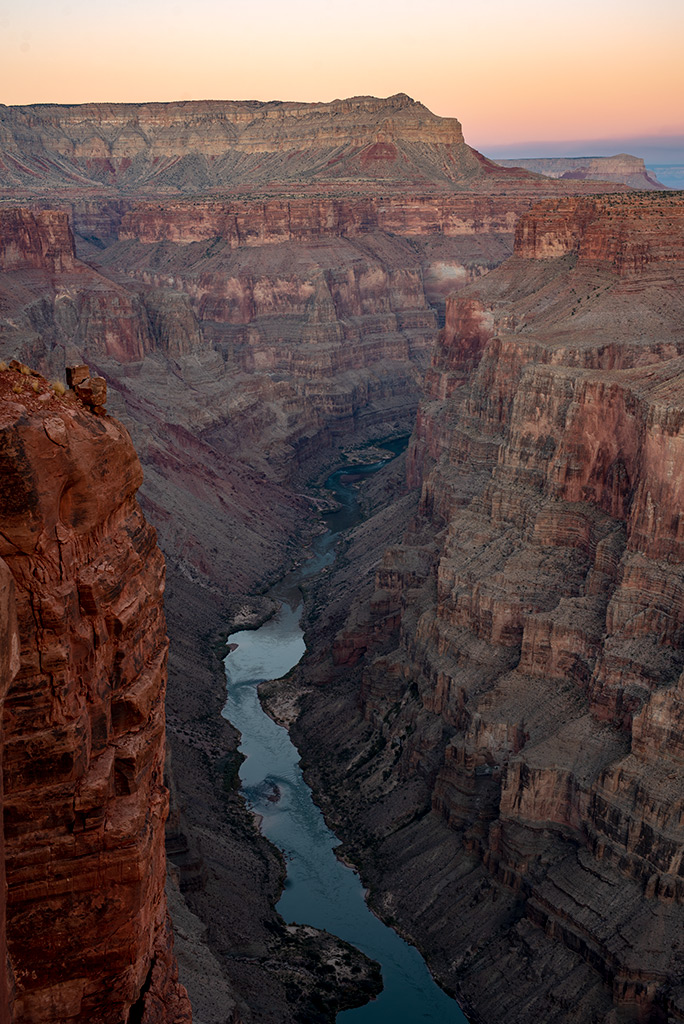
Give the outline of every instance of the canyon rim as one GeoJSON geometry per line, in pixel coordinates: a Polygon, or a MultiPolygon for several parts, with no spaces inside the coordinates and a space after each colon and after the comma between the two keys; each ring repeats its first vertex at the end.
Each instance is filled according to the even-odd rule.
{"type": "Polygon", "coordinates": [[[287,680],[264,689],[270,712],[289,721],[315,795],[369,888],[374,909],[418,945],[438,980],[460,999],[473,1023],[684,1021],[682,559],[684,201],[681,194],[499,166],[466,145],[460,125],[399,94],[314,104],[238,102],[0,106],[0,375],[3,488],[0,509],[7,963],[1,1009],[7,1021],[183,1022],[211,1024],[332,1020],[372,969],[362,957],[322,932],[286,927],[274,908],[283,881],[283,861],[259,834],[236,788],[236,732],[222,720],[221,635],[269,616],[268,587],[298,559],[318,524],[319,483],[364,442],[411,433],[408,452],[360,490],[368,515],[306,597],[307,658],[287,680]],[[168,802],[166,897],[162,837],[168,802]]]}

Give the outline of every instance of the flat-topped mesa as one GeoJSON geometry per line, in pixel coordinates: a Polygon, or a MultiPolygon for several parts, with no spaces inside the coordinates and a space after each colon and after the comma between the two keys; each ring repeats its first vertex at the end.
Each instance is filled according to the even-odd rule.
{"type": "Polygon", "coordinates": [[[388,98],[356,97],[324,103],[236,101],[198,101],[128,104],[42,105],[0,108],[5,127],[26,150],[37,152],[45,142],[41,131],[48,127],[55,139],[50,144],[59,155],[70,158],[107,157],[117,160],[147,152],[153,155],[185,156],[189,149],[199,148],[205,156],[220,156],[229,148],[245,153],[270,152],[343,143],[360,146],[379,141],[401,140],[464,145],[460,122],[454,118],[441,118],[403,93],[388,98]]]}
{"type": "Polygon", "coordinates": [[[487,178],[509,181],[531,177],[525,172],[499,168],[465,145],[459,120],[439,117],[403,93],[388,98],[358,97],[326,103],[304,103],[240,101],[200,101],[130,104],[45,105],[0,108],[0,152],[5,190],[23,186],[33,194],[48,186],[74,191],[112,186],[127,192],[138,189],[165,194],[175,191],[200,193],[239,186],[253,191],[262,185],[360,182],[421,182],[442,187],[487,178]]]}
{"type": "Polygon", "coordinates": [[[188,1024],[192,1016],[185,991],[178,983],[166,911],[164,829],[168,797],[163,782],[167,637],[162,603],[164,564],[154,531],[146,522],[134,497],[143,477],[126,429],[106,415],[94,416],[75,396],[20,366],[0,370],[0,587],[7,583],[8,569],[15,597],[19,656],[10,667],[0,664],[4,682],[4,836],[7,885],[7,947],[13,979],[11,1020],[18,1024],[138,1020],[150,1024],[188,1024]]]}
{"type": "Polygon", "coordinates": [[[642,158],[623,153],[607,157],[544,157],[497,160],[493,161],[502,167],[519,168],[557,179],[569,180],[600,181],[609,181],[626,184],[633,188],[641,190],[665,190],[669,187],[658,180],[654,172],[647,168],[642,158]]]}

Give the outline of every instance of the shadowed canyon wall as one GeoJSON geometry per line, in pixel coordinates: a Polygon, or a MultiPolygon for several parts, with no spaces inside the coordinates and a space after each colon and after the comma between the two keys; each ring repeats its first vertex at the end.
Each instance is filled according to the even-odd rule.
{"type": "Polygon", "coordinates": [[[333,656],[313,655],[301,679],[309,685],[295,731],[321,798],[377,895],[377,907],[414,936],[442,980],[460,993],[476,1020],[611,1021],[681,1021],[684,1017],[683,909],[683,624],[684,334],[681,316],[684,210],[681,198],[655,194],[540,203],[519,221],[513,258],[447,304],[447,319],[435,352],[409,453],[409,479],[421,487],[420,508],[401,545],[387,549],[366,602],[331,643],[324,617],[311,625],[316,650],[325,638],[333,656]]]}

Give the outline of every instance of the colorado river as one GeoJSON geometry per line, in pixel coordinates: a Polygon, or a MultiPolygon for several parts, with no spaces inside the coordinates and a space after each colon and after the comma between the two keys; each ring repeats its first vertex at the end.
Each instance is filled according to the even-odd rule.
{"type": "Polygon", "coordinates": [[[330,932],[356,946],[382,966],[384,988],[379,997],[362,1007],[337,1014],[338,1024],[418,1024],[463,1024],[466,1020],[458,1005],[436,985],[419,953],[373,915],[365,903],[363,887],[357,873],[340,862],[333,852],[340,840],[329,830],[304,781],[299,764],[300,756],[287,731],[273,722],[262,709],[257,695],[257,683],[282,677],[297,664],[306,651],[301,626],[302,598],[297,584],[333,561],[336,535],[360,519],[356,492],[345,478],[377,471],[384,463],[337,471],[326,483],[340,503],[340,511],[325,516],[330,530],[316,541],[313,559],[283,580],[271,592],[281,603],[278,613],[258,629],[236,632],[227,641],[239,645],[226,659],[227,699],[224,714],[242,733],[240,749],[246,756],[240,770],[243,791],[253,811],[261,817],[261,830],[284,854],[288,871],[285,888],[277,908],[287,922],[312,925],[330,932]]]}

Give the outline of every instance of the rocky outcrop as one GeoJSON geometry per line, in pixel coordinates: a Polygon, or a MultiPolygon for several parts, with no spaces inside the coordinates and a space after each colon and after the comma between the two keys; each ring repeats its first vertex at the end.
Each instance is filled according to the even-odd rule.
{"type": "Polygon", "coordinates": [[[9,637],[3,637],[2,679],[5,688],[3,725],[4,835],[7,888],[7,949],[13,974],[12,1021],[112,1021],[186,1022],[192,1018],[186,994],[177,982],[164,896],[164,826],[168,795],[163,783],[164,723],[167,641],[162,602],[164,567],[153,529],[145,521],[134,497],[143,476],[125,428],[105,415],[93,416],[73,393],[52,387],[40,376],[21,366],[0,371],[0,457],[4,487],[0,499],[0,549],[4,603],[16,601],[16,634],[9,615],[9,637]]]}
{"type": "Polygon", "coordinates": [[[529,158],[498,160],[494,162],[503,167],[519,168],[561,180],[607,181],[626,184],[633,188],[641,190],[662,190],[668,188],[658,180],[656,174],[651,170],[647,169],[643,159],[626,154],[621,154],[609,157],[577,157],[529,158]]]}
{"type": "Polygon", "coordinates": [[[377,892],[378,906],[398,920],[430,954],[441,979],[460,992],[476,1021],[527,1020],[532,1012],[545,1021],[681,1021],[684,969],[678,943],[682,920],[682,772],[681,743],[684,605],[682,495],[684,472],[684,340],[677,296],[684,278],[681,199],[651,195],[541,204],[519,221],[513,258],[449,303],[409,454],[409,475],[421,488],[420,510],[401,547],[389,548],[376,575],[376,593],[337,638],[327,672],[317,665],[311,678],[330,687],[307,698],[296,731],[316,780],[330,793],[321,797],[377,892]],[[357,673],[360,708],[355,709],[349,674],[357,673]]]}

